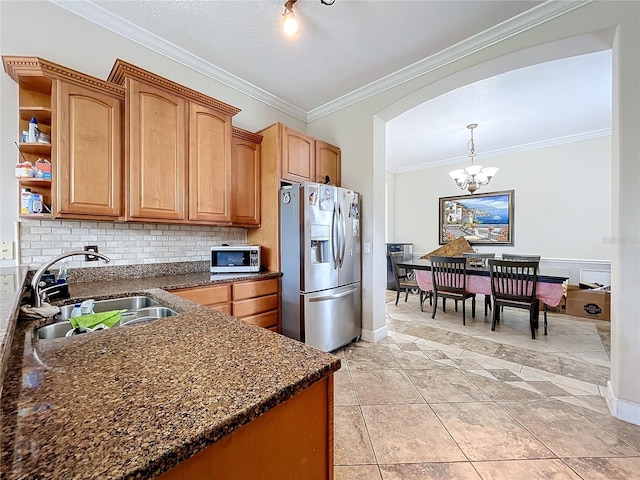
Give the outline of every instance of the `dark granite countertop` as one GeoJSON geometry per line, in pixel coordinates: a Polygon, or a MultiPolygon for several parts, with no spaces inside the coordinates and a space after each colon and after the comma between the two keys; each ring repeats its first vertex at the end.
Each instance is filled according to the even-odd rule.
{"type": "MultiPolygon", "coordinates": [[[[257,276],[210,279],[208,271],[181,275],[71,284],[70,289],[73,298],[103,298],[142,293],[177,311],[178,315],[144,323],[61,339],[35,341],[32,331],[44,321],[19,321],[15,327],[2,395],[0,457],[0,478],[93,479],[153,478],[252,420],[339,368],[339,359],[278,334],[254,326],[172,295],[164,290],[233,281],[257,276]]],[[[278,274],[259,274],[267,278],[278,274]]]]}

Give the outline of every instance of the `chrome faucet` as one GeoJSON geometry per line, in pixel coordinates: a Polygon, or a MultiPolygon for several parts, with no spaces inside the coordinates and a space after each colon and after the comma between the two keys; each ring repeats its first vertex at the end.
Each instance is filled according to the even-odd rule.
{"type": "Polygon", "coordinates": [[[52,265],[61,260],[68,257],[80,255],[90,255],[99,257],[107,263],[110,263],[110,258],[103,254],[97,252],[78,250],[74,251],[70,251],[62,254],[43,264],[34,274],[31,283],[32,290],[34,295],[34,307],[39,307],[42,305],[43,295],[50,287],[40,291],[40,282],[43,275],[52,265]]]}

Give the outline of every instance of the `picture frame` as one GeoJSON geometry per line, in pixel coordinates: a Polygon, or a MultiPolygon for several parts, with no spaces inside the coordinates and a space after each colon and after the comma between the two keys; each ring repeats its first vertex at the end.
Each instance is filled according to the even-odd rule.
{"type": "Polygon", "coordinates": [[[514,190],[504,191],[439,198],[439,244],[443,245],[462,236],[472,245],[514,245],[514,190]]]}

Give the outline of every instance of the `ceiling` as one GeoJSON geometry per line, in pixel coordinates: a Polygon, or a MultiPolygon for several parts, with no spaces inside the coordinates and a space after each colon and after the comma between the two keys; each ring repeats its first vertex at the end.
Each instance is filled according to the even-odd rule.
{"type": "MultiPolygon", "coordinates": [[[[293,7],[301,28],[294,38],[285,37],[280,30],[285,0],[231,0],[133,1],[93,0],[85,2],[50,0],[56,4],[244,92],[302,120],[307,121],[369,96],[483,45],[487,45],[526,26],[579,6],[581,2],[502,1],[402,0],[337,0],[329,7],[318,0],[299,0],[293,7]]],[[[560,138],[575,138],[610,129],[611,53],[603,52],[524,68],[441,95],[387,123],[387,167],[397,172],[457,161],[466,154],[467,123],[479,123],[475,136],[477,153],[501,151],[560,138]]]]}

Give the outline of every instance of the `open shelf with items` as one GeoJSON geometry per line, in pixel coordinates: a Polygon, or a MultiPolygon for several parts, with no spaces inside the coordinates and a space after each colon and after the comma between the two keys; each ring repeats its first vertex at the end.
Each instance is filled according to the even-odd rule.
{"type": "MultiPolygon", "coordinates": [[[[34,169],[38,161],[44,161],[52,163],[52,144],[38,141],[32,142],[24,141],[22,132],[28,132],[31,119],[35,118],[38,131],[48,135],[51,139],[52,123],[52,87],[54,83],[52,79],[44,76],[20,76],[18,83],[19,87],[19,129],[18,134],[19,138],[18,147],[20,151],[18,162],[23,162],[25,159],[32,164],[34,169]]],[[[24,218],[53,218],[51,213],[53,205],[52,179],[47,179],[28,177],[18,178],[19,185],[18,194],[20,198],[19,205],[19,217],[24,218]],[[42,195],[43,213],[25,213],[22,208],[22,192],[27,187],[32,193],[42,195]]],[[[53,178],[54,173],[52,168],[51,174],[53,178]]]]}
{"type": "Polygon", "coordinates": [[[46,165],[46,177],[51,169],[50,178],[18,177],[19,205],[22,206],[22,190],[26,188],[43,196],[43,213],[34,214],[24,213],[20,207],[19,212],[21,218],[69,218],[113,221],[121,217],[121,176],[123,152],[122,143],[122,115],[124,104],[124,88],[37,57],[2,56],[5,72],[18,84],[18,113],[19,121],[18,142],[18,163],[30,162],[34,171],[38,160],[40,165],[46,165]],[[28,134],[32,117],[36,121],[38,134],[34,140],[28,134]]]}

